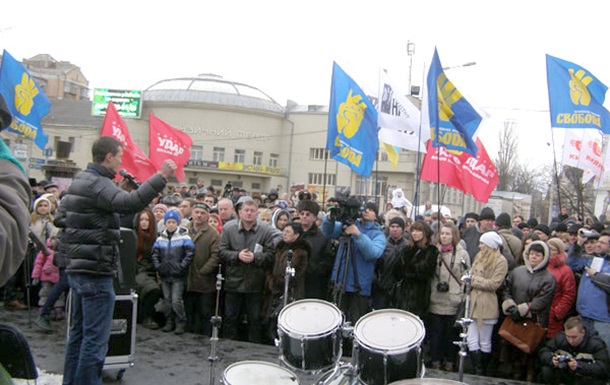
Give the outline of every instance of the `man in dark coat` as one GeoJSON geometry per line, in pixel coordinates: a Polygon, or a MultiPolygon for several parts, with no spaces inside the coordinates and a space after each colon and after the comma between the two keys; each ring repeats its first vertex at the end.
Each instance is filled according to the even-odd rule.
{"type": "Polygon", "coordinates": [[[564,331],[557,334],[545,343],[538,354],[542,366],[541,373],[542,381],[547,384],[573,384],[602,385],[607,383],[610,366],[610,359],[604,342],[598,335],[590,333],[584,326],[581,318],[577,316],[568,319],[564,325],[564,331]]]}
{"type": "Polygon", "coordinates": [[[329,240],[322,233],[316,224],[316,219],[320,209],[318,203],[310,199],[300,200],[297,208],[303,233],[299,239],[310,242],[311,249],[305,274],[305,298],[328,299],[328,287],[330,280],[330,276],[334,259],[334,254],[329,251],[329,240]]]}
{"type": "Polygon", "coordinates": [[[128,193],[116,186],[112,180],[118,172],[121,164],[123,149],[122,143],[112,137],[102,136],[94,142],[92,148],[93,162],[88,164],[87,169],[76,176],[62,202],[65,214],[63,242],[68,260],[66,271],[72,292],[72,320],[66,352],[64,371],[64,384],[77,384],[96,385],[101,384],[102,371],[107,350],[115,298],[113,278],[117,270],[117,261],[119,257],[120,225],[119,214],[138,212],[147,206],[157,194],[165,188],[168,178],[173,176],[176,166],[173,161],[165,161],[159,174],[152,176],[135,191],[128,193]]]}
{"type": "Polygon", "coordinates": [[[479,214],[479,221],[477,225],[466,228],[463,237],[463,239],[466,244],[466,248],[469,254],[471,261],[471,265],[474,260],[474,258],[479,251],[479,240],[482,234],[486,232],[494,229],[495,213],[490,207],[484,207],[479,214]]]}

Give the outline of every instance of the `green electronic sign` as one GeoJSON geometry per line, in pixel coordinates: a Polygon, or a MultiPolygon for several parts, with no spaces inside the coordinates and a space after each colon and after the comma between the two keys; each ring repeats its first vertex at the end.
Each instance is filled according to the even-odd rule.
{"type": "Polygon", "coordinates": [[[109,102],[112,102],[120,116],[126,118],[140,118],[142,105],[142,92],[135,90],[119,90],[95,88],[93,92],[92,115],[95,116],[105,116],[109,102]]]}

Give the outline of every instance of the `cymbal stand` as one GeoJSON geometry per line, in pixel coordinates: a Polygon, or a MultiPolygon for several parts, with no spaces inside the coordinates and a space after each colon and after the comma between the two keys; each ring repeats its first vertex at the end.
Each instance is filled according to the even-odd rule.
{"type": "Polygon", "coordinates": [[[285,274],[284,288],[283,303],[283,307],[284,307],[288,304],[289,290],[289,285],[291,277],[295,277],[295,270],[292,266],[291,268],[291,263],[293,255],[293,250],[288,250],[287,255],[285,274]]]}
{"type": "MultiPolygon", "coordinates": [[[[470,317],[469,311],[470,303],[471,282],[472,278],[470,271],[466,270],[461,279],[465,286],[464,293],[465,291],[465,300],[464,313],[462,318],[456,320],[456,325],[461,327],[463,329],[458,336],[462,339],[452,342],[460,348],[459,355],[459,381],[462,382],[464,373],[464,364],[465,358],[468,354],[468,347],[467,338],[469,325],[474,321],[470,317]]],[[[464,260],[461,264],[465,265],[464,260]]]]}
{"type": "Polygon", "coordinates": [[[211,317],[212,331],[212,336],[210,339],[210,356],[207,358],[210,363],[210,368],[209,385],[215,385],[215,364],[218,359],[217,352],[218,332],[220,327],[222,323],[222,318],[219,314],[220,298],[220,294],[222,286],[222,282],[224,279],[222,275],[222,265],[218,265],[218,273],[216,276],[216,300],[215,315],[211,317]]]}

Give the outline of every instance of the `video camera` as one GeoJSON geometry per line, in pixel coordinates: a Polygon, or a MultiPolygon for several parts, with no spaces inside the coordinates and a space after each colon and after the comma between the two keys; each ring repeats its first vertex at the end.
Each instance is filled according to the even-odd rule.
{"type": "Polygon", "coordinates": [[[223,197],[229,197],[232,191],[232,187],[233,188],[231,181],[227,182],[225,186],[224,185],[223,197]]]}
{"type": "Polygon", "coordinates": [[[362,209],[362,202],[357,198],[350,195],[350,191],[349,188],[344,190],[337,190],[335,195],[338,205],[330,208],[330,216],[332,220],[341,222],[343,229],[355,223],[361,215],[362,209]]]}

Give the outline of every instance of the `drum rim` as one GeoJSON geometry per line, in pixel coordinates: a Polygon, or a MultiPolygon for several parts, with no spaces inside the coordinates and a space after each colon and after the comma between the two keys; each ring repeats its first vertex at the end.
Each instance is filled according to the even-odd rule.
{"type": "Polygon", "coordinates": [[[277,325],[280,330],[292,338],[307,337],[325,337],[334,334],[344,322],[344,316],[340,309],[334,304],[330,302],[318,299],[303,299],[301,300],[295,301],[285,306],[278,315],[277,320],[277,325]],[[333,309],[338,316],[337,322],[329,329],[322,330],[316,333],[310,333],[310,334],[295,332],[287,329],[287,326],[282,322],[285,318],[284,316],[289,309],[303,303],[315,303],[328,306],[328,307],[333,309]]]}
{"type": "Polygon", "coordinates": [[[415,347],[420,345],[424,339],[426,332],[424,324],[420,317],[413,313],[400,309],[380,309],[367,313],[358,320],[354,326],[353,333],[353,338],[359,345],[364,347],[373,352],[384,354],[389,353],[392,355],[405,353],[410,351],[415,347]],[[394,348],[385,348],[377,346],[373,346],[363,341],[358,335],[359,326],[367,319],[378,315],[382,313],[400,313],[414,319],[420,325],[423,332],[421,336],[410,344],[394,348]]]}
{"type": "Polygon", "coordinates": [[[221,377],[225,380],[227,379],[226,376],[231,369],[240,365],[261,365],[273,367],[278,368],[288,374],[292,375],[297,380],[293,382],[296,385],[300,385],[300,380],[297,374],[293,371],[288,368],[282,366],[271,362],[258,360],[247,360],[235,362],[227,366],[224,370],[221,377]]]}

